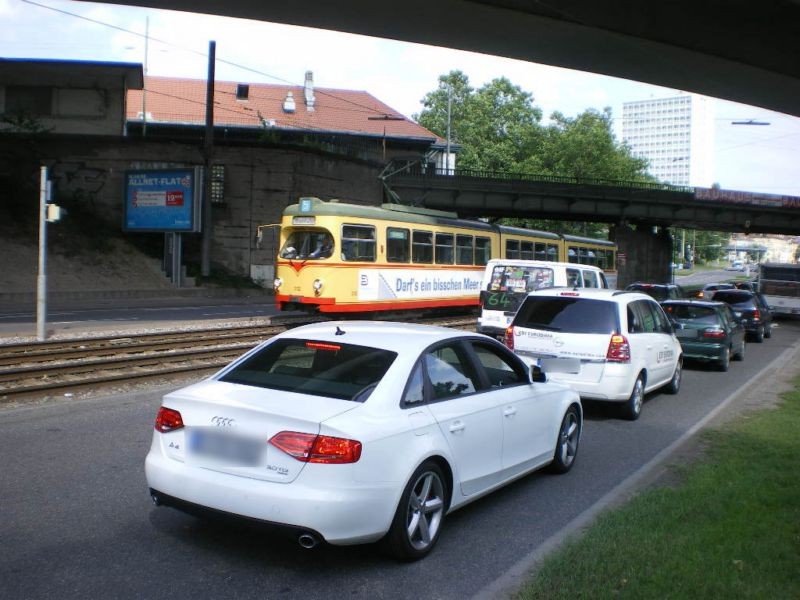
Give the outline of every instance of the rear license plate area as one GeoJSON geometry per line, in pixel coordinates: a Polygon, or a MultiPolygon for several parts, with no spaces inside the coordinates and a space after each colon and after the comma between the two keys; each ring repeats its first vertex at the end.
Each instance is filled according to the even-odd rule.
{"type": "Polygon", "coordinates": [[[188,445],[189,457],[234,466],[256,466],[261,464],[266,447],[266,443],[260,440],[227,432],[209,431],[201,429],[195,429],[189,432],[188,445]]]}

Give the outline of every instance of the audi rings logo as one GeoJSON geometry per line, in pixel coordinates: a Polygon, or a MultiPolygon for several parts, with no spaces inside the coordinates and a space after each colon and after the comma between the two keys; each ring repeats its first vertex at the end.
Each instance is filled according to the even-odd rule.
{"type": "Polygon", "coordinates": [[[232,427],[235,421],[233,418],[230,418],[218,416],[214,416],[211,420],[212,424],[213,424],[219,427],[232,427]]]}

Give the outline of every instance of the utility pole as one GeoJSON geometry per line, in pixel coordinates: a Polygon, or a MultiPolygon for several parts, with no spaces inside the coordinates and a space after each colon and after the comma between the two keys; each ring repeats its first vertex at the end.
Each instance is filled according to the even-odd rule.
{"type": "Polygon", "coordinates": [[[452,85],[448,84],[447,85],[448,102],[447,105],[447,117],[446,140],[446,161],[447,175],[450,175],[450,154],[451,124],[452,93],[452,85]]]}
{"type": "Polygon", "coordinates": [[[146,93],[147,87],[146,78],[148,70],[148,58],[149,28],[149,15],[146,19],[145,40],[143,72],[145,81],[143,82],[142,97],[142,137],[146,136],[147,117],[146,106],[146,93]]]}
{"type": "Polygon", "coordinates": [[[216,45],[215,41],[209,41],[209,47],[205,130],[205,135],[203,152],[204,156],[202,213],[202,242],[201,273],[202,277],[208,277],[210,273],[212,237],[211,185],[211,171],[213,151],[214,115],[213,107],[214,95],[215,67],[215,51],[216,45]]]}
{"type": "Polygon", "coordinates": [[[43,166],[40,169],[39,210],[39,245],[37,287],[37,339],[43,342],[46,338],[46,300],[47,278],[46,273],[47,259],[47,218],[48,182],[47,167],[43,166]]]}

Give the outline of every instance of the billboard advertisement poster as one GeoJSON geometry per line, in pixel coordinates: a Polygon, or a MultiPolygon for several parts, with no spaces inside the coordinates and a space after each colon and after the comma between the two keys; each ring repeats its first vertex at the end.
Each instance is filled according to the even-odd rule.
{"type": "Polygon", "coordinates": [[[199,203],[202,178],[200,168],[188,168],[184,169],[150,170],[138,170],[126,171],[125,182],[124,230],[129,231],[162,232],[196,232],[200,230],[200,217],[199,203]]]}

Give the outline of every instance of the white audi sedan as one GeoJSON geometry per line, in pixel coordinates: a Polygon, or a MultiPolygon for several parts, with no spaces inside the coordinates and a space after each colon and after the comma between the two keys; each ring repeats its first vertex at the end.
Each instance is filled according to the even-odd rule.
{"type": "Polygon", "coordinates": [[[169,505],[191,512],[208,509],[292,527],[305,548],[324,542],[341,545],[383,541],[395,557],[415,561],[430,552],[440,535],[446,514],[542,466],[563,474],[574,465],[582,428],[582,410],[578,394],[562,384],[551,383],[493,338],[456,330],[404,323],[344,321],[306,325],[271,338],[208,379],[165,396],[155,421],[155,432],[145,466],[147,482],[155,505],[169,505]]]}

